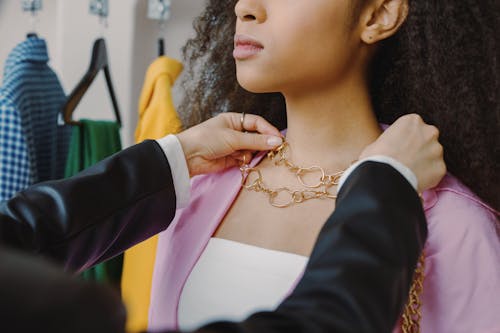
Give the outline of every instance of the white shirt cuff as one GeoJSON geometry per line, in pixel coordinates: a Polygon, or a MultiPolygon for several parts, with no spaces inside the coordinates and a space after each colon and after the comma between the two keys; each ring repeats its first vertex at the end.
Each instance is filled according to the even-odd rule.
{"type": "Polygon", "coordinates": [[[374,155],[361,160],[355,163],[347,169],[341,177],[339,183],[337,192],[339,192],[345,181],[354,170],[361,164],[365,162],[370,161],[378,162],[387,164],[391,166],[404,176],[407,180],[413,187],[417,192],[418,186],[418,182],[417,178],[411,169],[402,163],[391,157],[382,155],[374,155]]]}
{"type": "Polygon", "coordinates": [[[190,199],[190,180],[189,173],[184,153],[181,145],[178,139],[175,135],[168,135],[160,139],[156,140],[163,150],[168,160],[171,170],[176,196],[176,209],[187,207],[190,199]]]}

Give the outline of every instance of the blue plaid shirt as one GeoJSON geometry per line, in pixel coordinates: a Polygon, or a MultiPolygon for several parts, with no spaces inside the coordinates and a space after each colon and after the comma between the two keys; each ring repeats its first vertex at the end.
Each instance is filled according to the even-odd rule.
{"type": "Polygon", "coordinates": [[[0,201],[7,200],[15,193],[29,186],[32,182],[30,171],[30,167],[26,142],[22,133],[22,129],[19,115],[16,109],[8,97],[0,91],[0,201]]]}
{"type": "Polygon", "coordinates": [[[18,191],[34,183],[63,177],[71,131],[70,126],[59,126],[57,122],[59,113],[66,100],[66,96],[56,75],[48,65],[49,59],[45,40],[34,37],[30,37],[16,46],[10,54],[5,64],[3,85],[0,89],[0,201],[8,199],[18,191]]]}

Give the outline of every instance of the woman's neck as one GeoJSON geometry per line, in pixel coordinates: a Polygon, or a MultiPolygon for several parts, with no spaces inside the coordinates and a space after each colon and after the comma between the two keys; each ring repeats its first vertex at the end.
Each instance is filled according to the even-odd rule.
{"type": "Polygon", "coordinates": [[[302,166],[318,165],[332,172],[348,167],[352,161],[356,160],[364,148],[375,140],[382,133],[374,113],[369,94],[368,89],[362,80],[351,79],[333,87],[325,89],[309,89],[294,93],[284,94],[287,107],[288,128],[286,137],[290,147],[290,155],[295,164],[302,166]]]}

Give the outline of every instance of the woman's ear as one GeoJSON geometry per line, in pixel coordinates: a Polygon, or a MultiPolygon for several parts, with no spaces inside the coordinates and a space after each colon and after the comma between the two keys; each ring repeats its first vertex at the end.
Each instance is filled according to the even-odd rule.
{"type": "Polygon", "coordinates": [[[371,5],[367,6],[363,12],[361,19],[361,24],[363,24],[361,34],[361,38],[364,43],[372,44],[390,37],[396,33],[404,22],[408,14],[408,0],[375,0],[371,5]]]}

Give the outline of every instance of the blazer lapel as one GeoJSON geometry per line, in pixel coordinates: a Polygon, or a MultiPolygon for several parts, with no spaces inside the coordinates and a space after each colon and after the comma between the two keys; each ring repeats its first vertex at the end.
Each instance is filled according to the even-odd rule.
{"type": "MultiPolygon", "coordinates": [[[[193,178],[191,188],[191,199],[187,208],[178,211],[169,228],[159,235],[156,259],[153,277],[149,315],[149,331],[178,329],[178,306],[183,287],[196,263],[203,252],[207,244],[239,193],[241,186],[241,173],[238,167],[218,173],[193,178]]],[[[258,154],[252,161],[250,166],[255,166],[265,156],[265,152],[258,154]]]]}

